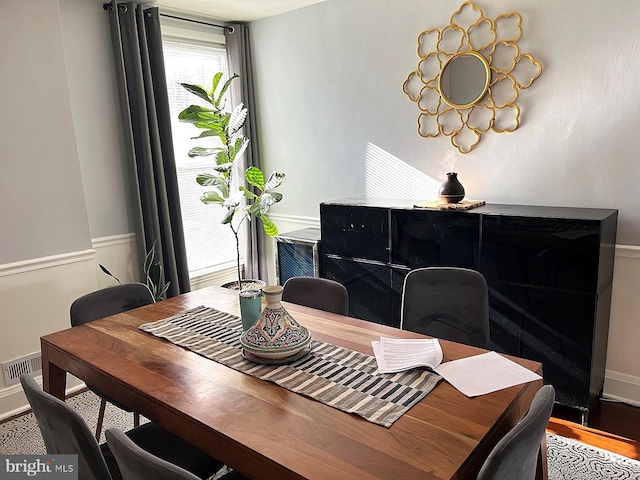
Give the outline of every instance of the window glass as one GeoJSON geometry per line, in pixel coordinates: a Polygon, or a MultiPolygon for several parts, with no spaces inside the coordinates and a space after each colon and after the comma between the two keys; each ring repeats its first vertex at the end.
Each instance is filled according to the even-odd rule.
{"type": "MultiPolygon", "coordinates": [[[[165,37],[163,44],[165,65],[168,88],[174,149],[176,159],[180,197],[189,270],[191,278],[226,268],[235,266],[236,256],[235,238],[229,226],[221,224],[225,209],[216,205],[206,205],[198,199],[206,189],[197,184],[196,179],[198,173],[213,172],[214,156],[189,158],[188,151],[195,146],[212,146],[221,142],[216,138],[193,140],[201,131],[191,124],[178,121],[178,113],[191,104],[209,105],[205,102],[181,87],[181,83],[199,84],[209,90],[214,74],[219,71],[224,72],[223,80],[228,79],[226,52],[223,45],[208,45],[200,42],[165,37]]],[[[238,170],[233,176],[238,179],[238,170]]],[[[243,166],[239,166],[240,173],[243,166]]],[[[241,254],[245,251],[241,247],[241,254]]]]}

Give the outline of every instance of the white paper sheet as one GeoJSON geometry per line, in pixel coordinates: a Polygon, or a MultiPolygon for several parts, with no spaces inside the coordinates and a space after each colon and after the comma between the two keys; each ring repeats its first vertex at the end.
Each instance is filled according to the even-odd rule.
{"type": "Polygon", "coordinates": [[[426,367],[433,368],[439,364],[443,360],[443,355],[441,347],[437,339],[396,339],[380,337],[380,341],[371,341],[380,374],[381,373],[393,373],[421,366],[426,367]]]}
{"type": "Polygon", "coordinates": [[[433,369],[458,390],[468,397],[473,397],[489,393],[520,384],[541,379],[541,376],[502,356],[494,351],[441,364],[433,369]]]}

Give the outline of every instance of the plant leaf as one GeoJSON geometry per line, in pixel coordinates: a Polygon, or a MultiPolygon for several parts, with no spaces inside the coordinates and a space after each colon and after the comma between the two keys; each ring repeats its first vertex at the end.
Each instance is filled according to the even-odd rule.
{"type": "Polygon", "coordinates": [[[224,130],[220,124],[219,120],[215,119],[217,120],[212,121],[208,121],[196,122],[194,124],[197,128],[209,130],[215,132],[216,135],[220,135],[224,134],[224,130]]]}
{"type": "Polygon", "coordinates": [[[222,192],[216,191],[207,191],[202,194],[200,198],[201,201],[206,204],[215,203],[223,204],[226,200],[219,194],[222,192]]]}
{"type": "Polygon", "coordinates": [[[223,86],[218,96],[215,100],[219,106],[223,98],[223,97],[227,90],[230,86],[233,80],[234,80],[240,76],[237,74],[235,74],[227,80],[223,86]]]}
{"type": "Polygon", "coordinates": [[[248,183],[260,189],[260,190],[264,190],[264,175],[262,171],[258,168],[254,166],[247,168],[245,174],[245,178],[248,183]]]}
{"type": "Polygon", "coordinates": [[[259,202],[256,202],[249,207],[249,210],[248,210],[250,214],[259,217],[261,214],[261,207],[259,202]]]}
{"type": "Polygon", "coordinates": [[[223,72],[220,71],[215,74],[212,80],[212,88],[210,93],[211,97],[215,99],[215,98],[214,94],[217,89],[221,78],[222,78],[223,72]]]}
{"type": "Polygon", "coordinates": [[[230,171],[233,165],[234,164],[230,162],[222,164],[218,165],[217,164],[214,168],[215,171],[223,173],[226,173],[230,171]]]}
{"type": "Polygon", "coordinates": [[[213,103],[207,91],[202,86],[185,83],[181,83],[181,86],[191,93],[203,99],[209,103],[213,103]]]}
{"type": "Polygon", "coordinates": [[[213,186],[219,192],[220,196],[224,198],[228,196],[228,189],[226,181],[218,174],[214,174],[202,173],[197,175],[196,180],[199,185],[204,186],[213,186]]]}
{"type": "MultiPolygon", "coordinates": [[[[272,194],[268,192],[265,192],[260,198],[260,202],[263,207],[266,207],[267,210],[272,205],[278,202],[272,194]]],[[[266,213],[266,209],[263,213],[264,214],[266,213]]]]}
{"type": "Polygon", "coordinates": [[[235,209],[233,208],[229,208],[221,221],[222,224],[227,224],[231,223],[232,220],[235,213],[235,209]]]}
{"type": "Polygon", "coordinates": [[[199,105],[192,104],[181,111],[178,116],[179,119],[184,121],[193,120],[214,120],[218,119],[222,116],[219,111],[210,109],[210,108],[199,105]]]}
{"type": "Polygon", "coordinates": [[[245,187],[242,187],[242,186],[238,188],[243,192],[245,198],[249,199],[250,200],[255,200],[260,198],[254,193],[245,187]]]}
{"type": "Polygon", "coordinates": [[[241,137],[236,138],[235,144],[233,148],[232,161],[235,161],[236,158],[240,158],[246,149],[249,143],[249,139],[243,136],[239,136],[241,137]]]}
{"type": "Polygon", "coordinates": [[[241,102],[240,104],[235,107],[231,114],[228,126],[229,131],[229,135],[232,136],[236,133],[243,127],[247,117],[248,111],[241,102]]]}
{"type": "Polygon", "coordinates": [[[145,272],[149,272],[149,270],[153,262],[155,255],[155,251],[156,241],[158,240],[154,240],[154,242],[151,248],[148,252],[145,258],[144,265],[143,267],[145,272]]]}
{"type": "Polygon", "coordinates": [[[277,203],[281,201],[283,197],[283,196],[281,193],[277,192],[271,192],[271,191],[267,193],[274,199],[274,203],[277,203]]]}
{"type": "Polygon", "coordinates": [[[276,172],[272,172],[267,182],[264,187],[264,190],[272,190],[276,188],[282,184],[286,177],[284,173],[276,172]]]}
{"type": "Polygon", "coordinates": [[[232,207],[234,208],[241,204],[244,195],[242,191],[236,191],[229,195],[229,196],[225,202],[225,205],[227,208],[232,207]]]}
{"type": "Polygon", "coordinates": [[[121,284],[121,281],[105,267],[101,264],[99,264],[100,269],[106,274],[110,276],[115,279],[118,283],[119,284],[121,284]]]}
{"type": "Polygon", "coordinates": [[[209,156],[214,154],[215,153],[220,149],[218,148],[193,147],[189,150],[188,155],[190,158],[199,157],[209,156]]]}
{"type": "Polygon", "coordinates": [[[216,164],[219,165],[223,165],[229,163],[231,163],[226,151],[223,149],[217,153],[216,158],[216,164]]]}
{"type": "Polygon", "coordinates": [[[203,138],[215,136],[220,136],[220,132],[217,130],[210,129],[203,131],[197,138],[203,138]]]}
{"type": "Polygon", "coordinates": [[[268,236],[273,237],[278,234],[278,230],[276,225],[269,219],[265,216],[263,215],[259,217],[261,219],[263,226],[263,228],[265,232],[268,236]]]}
{"type": "Polygon", "coordinates": [[[164,299],[166,293],[171,283],[170,280],[168,283],[167,281],[164,287],[159,293],[157,299],[156,297],[156,301],[160,299],[164,299]]]}

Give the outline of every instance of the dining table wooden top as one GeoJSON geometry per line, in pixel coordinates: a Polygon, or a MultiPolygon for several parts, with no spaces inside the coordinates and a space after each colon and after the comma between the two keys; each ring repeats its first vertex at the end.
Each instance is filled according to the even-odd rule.
{"type": "MultiPolygon", "coordinates": [[[[64,398],[68,372],[212,455],[232,468],[252,479],[322,479],[326,480],[421,479],[474,479],[493,446],[525,415],[542,380],[526,383],[474,398],[468,398],[443,380],[421,401],[388,428],[384,427],[230,368],[138,329],[141,324],[164,319],[182,311],[203,305],[239,316],[238,292],[217,287],[208,287],[150,305],[41,337],[44,389],[59,398],[64,398]]],[[[284,302],[285,309],[299,322],[311,330],[314,339],[372,355],[371,341],[383,336],[394,338],[424,338],[419,334],[284,302]]],[[[482,349],[441,340],[445,362],[482,353],[482,349]]],[[[513,357],[508,358],[542,375],[541,363],[513,357]]],[[[543,441],[542,464],[547,456],[543,441]]],[[[542,465],[539,478],[547,477],[542,465]]]]}

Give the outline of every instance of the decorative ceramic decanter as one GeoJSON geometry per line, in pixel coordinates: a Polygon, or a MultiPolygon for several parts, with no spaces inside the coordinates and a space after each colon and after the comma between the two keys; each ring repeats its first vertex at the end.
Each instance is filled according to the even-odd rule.
{"type": "Polygon", "coordinates": [[[311,333],[307,328],[302,326],[286,311],[281,302],[283,287],[279,286],[268,286],[263,288],[263,294],[267,303],[256,323],[240,336],[240,342],[245,351],[254,356],[271,359],[285,359],[293,356],[308,348],[311,338],[311,333]]]}
{"type": "Polygon", "coordinates": [[[458,203],[463,200],[465,193],[464,188],[457,178],[457,172],[450,172],[445,175],[447,175],[447,179],[442,184],[438,193],[440,200],[445,203],[458,203]]]}

